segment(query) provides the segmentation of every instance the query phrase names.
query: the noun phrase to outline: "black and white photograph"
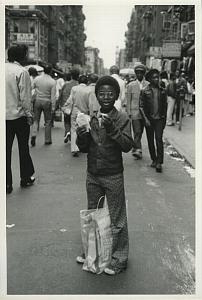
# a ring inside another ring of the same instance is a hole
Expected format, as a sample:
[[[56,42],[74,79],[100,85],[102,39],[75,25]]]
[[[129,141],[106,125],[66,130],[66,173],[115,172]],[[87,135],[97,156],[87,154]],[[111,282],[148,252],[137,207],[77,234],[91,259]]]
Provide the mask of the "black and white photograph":
[[[197,239],[200,235],[197,223],[201,197],[199,192],[201,171],[197,158],[201,145],[200,128],[201,120],[196,120],[201,112],[200,95],[201,53],[197,54],[198,44],[202,42],[195,37],[201,32],[197,25],[201,8],[200,3],[192,1],[168,2],[159,4],[131,1],[105,2],[65,2],[45,3],[17,1],[3,4],[4,30],[3,42],[5,55],[3,73],[5,91],[3,122],[1,150],[5,155],[5,170],[3,178],[1,213],[5,212],[5,237],[2,250],[5,254],[1,268],[1,278],[5,282],[0,284],[7,296],[58,295],[96,295],[100,296],[115,295],[126,296],[131,295],[196,296],[199,291],[197,287],[198,250],[201,246]]]

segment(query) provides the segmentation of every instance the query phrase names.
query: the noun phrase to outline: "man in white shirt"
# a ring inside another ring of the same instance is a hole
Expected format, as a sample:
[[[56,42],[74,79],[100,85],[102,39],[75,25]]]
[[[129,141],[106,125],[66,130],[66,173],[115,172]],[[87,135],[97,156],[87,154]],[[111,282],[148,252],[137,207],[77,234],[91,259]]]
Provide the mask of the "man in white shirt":
[[[37,133],[38,126],[40,119],[41,113],[43,110],[45,122],[45,145],[49,145],[52,144],[51,129],[51,122],[52,114],[54,113],[56,104],[56,81],[50,76],[52,69],[53,68],[49,65],[45,67],[44,68],[44,74],[38,76],[34,79],[34,83],[33,85],[35,89],[36,93],[36,99],[34,109],[34,122],[32,135],[31,144],[33,146],[35,146],[35,142]]]
[[[119,97],[116,101],[114,106],[115,106],[118,111],[120,111],[124,110],[124,107],[126,107],[125,94],[125,84],[124,79],[123,81],[119,75],[119,68],[115,65],[114,65],[110,67],[110,75],[118,81],[120,88],[120,92]]]
[[[33,122],[31,111],[31,80],[28,71],[20,64],[27,59],[27,48],[24,44],[20,46],[16,45],[8,49],[8,62],[5,66],[6,101],[6,193],[9,194],[13,191],[12,182],[11,157],[13,142],[16,134],[18,142],[20,165],[20,173],[21,181],[20,183],[21,187],[26,187],[32,185],[36,179],[32,176],[34,173],[34,166],[29,152],[29,148],[28,144],[30,131],[30,126]]]

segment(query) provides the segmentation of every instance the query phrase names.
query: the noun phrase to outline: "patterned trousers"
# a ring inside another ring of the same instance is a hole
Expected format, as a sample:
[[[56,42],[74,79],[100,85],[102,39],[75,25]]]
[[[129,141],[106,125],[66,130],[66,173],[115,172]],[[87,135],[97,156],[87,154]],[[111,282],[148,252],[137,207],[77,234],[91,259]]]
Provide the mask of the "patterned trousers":
[[[123,172],[115,175],[99,176],[95,176],[91,174],[87,173],[86,185],[87,191],[88,205],[88,209],[93,209],[97,207],[98,201],[100,197],[106,195],[111,221],[113,241],[112,250],[112,259],[111,264],[114,269],[125,269],[127,266],[129,248],[128,229],[126,211],[125,195],[124,186],[124,181]]]

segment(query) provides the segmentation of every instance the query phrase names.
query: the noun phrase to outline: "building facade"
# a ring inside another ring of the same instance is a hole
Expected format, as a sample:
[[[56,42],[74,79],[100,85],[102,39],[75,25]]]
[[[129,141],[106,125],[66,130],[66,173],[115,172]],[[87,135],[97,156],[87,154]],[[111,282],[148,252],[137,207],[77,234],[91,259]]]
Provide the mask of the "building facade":
[[[60,66],[63,69],[76,64],[81,66],[84,64],[85,58],[84,53],[85,47],[84,47],[86,36],[84,32],[84,23],[85,17],[82,11],[82,5],[45,6],[41,5],[28,5],[26,6],[16,5],[14,6],[6,6],[5,16],[6,20],[5,29],[6,27],[6,48],[7,48],[15,44],[26,44],[28,47],[28,53],[30,62],[39,63],[39,62],[46,63],[51,63],[56,66]]]
[[[95,73],[99,75],[103,75],[104,73],[104,64],[103,59],[99,57],[99,50],[100,49],[89,46],[85,48],[85,67],[86,73]]]
[[[153,67],[160,69],[164,68],[165,61],[169,61],[169,70],[173,69],[170,65],[171,60],[175,61],[173,66],[177,67],[183,59],[185,57],[194,52],[194,28],[195,20],[194,5],[135,5],[128,25],[128,29],[125,34],[126,40],[125,42],[126,46],[125,50],[126,52],[126,64],[130,64],[134,61],[138,60],[146,64],[148,68]]]

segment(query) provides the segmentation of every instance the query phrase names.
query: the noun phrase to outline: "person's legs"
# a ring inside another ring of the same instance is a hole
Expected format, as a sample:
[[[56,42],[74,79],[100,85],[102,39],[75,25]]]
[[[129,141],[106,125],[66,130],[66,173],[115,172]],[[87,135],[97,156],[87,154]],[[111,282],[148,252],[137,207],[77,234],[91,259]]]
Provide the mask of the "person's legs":
[[[87,173],[86,183],[86,187],[88,204],[88,209],[96,209],[98,204],[99,199],[103,196],[105,196],[105,192],[103,187],[101,185],[99,181],[96,176],[94,176],[91,174]],[[99,207],[103,206],[103,201],[100,202],[102,202],[100,206],[99,204]]]
[[[179,95],[176,99],[176,122],[179,122],[179,118],[180,108],[180,100]]]
[[[28,142],[29,140],[30,127],[27,122],[27,118],[25,117],[21,117],[23,118],[17,119],[20,120],[16,124],[16,134],[18,142],[19,153],[20,165],[20,176],[22,181],[27,181],[34,173],[34,168],[32,160],[30,155]]]
[[[154,131],[153,124],[150,125],[152,126],[146,127],[146,133],[147,137],[148,145],[150,156],[152,161],[155,162],[157,157],[156,154],[156,152],[154,142]]]
[[[77,155],[77,154],[79,151],[79,149],[77,145],[76,144],[77,135],[76,132],[76,121],[78,110],[75,108],[74,107],[71,115],[71,151],[73,155]]]
[[[7,188],[12,187],[12,176],[11,163],[12,147],[15,135],[15,120],[7,120],[6,123],[6,186],[9,187]]]
[[[71,126],[71,115],[64,114],[64,129],[65,127],[64,142],[67,143],[69,139],[70,141],[71,139],[71,132],[70,134]]]
[[[51,102],[47,101],[48,102],[44,102],[42,106],[43,108],[45,124],[45,144],[50,144],[52,143],[51,130],[52,127],[51,122],[52,113],[51,109],[52,107]]]
[[[172,97],[168,96],[168,101],[167,116],[167,125],[173,125],[173,120],[172,120],[173,118],[172,117],[175,103],[175,99]]]
[[[163,132],[165,124],[165,120],[163,119],[159,119],[161,120],[155,120],[154,123],[155,136],[157,151],[157,158],[156,160],[157,164],[163,164],[164,151],[163,144]]]
[[[34,122],[32,128],[31,145],[34,146],[35,146],[35,142],[37,134],[37,132],[39,128],[39,124],[41,116],[42,108],[41,102],[36,100],[34,106]]]
[[[124,181],[123,173],[114,175],[106,176],[99,176],[99,181],[101,185],[105,191],[111,220],[112,235],[113,239],[112,252],[112,258],[110,267],[117,273],[122,270],[126,269],[127,265],[129,248],[128,227],[127,223],[126,206],[125,200]]]
[[[143,123],[141,119],[136,119],[138,120],[132,120],[133,135],[134,141],[133,155],[137,156],[137,158],[141,158],[142,156],[142,149],[141,140],[144,127]]]
[[[65,136],[69,131],[70,133],[71,125],[71,115],[64,114],[64,122],[65,132]]]

